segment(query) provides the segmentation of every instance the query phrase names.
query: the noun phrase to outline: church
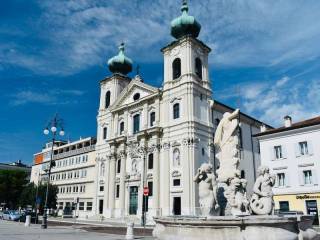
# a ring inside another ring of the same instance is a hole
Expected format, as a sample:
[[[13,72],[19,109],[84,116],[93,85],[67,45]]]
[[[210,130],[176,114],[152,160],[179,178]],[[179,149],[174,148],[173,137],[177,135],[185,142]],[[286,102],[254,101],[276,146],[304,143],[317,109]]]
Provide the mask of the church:
[[[182,14],[171,22],[171,34],[174,40],[161,49],[164,63],[164,77],[161,89],[147,84],[138,75],[131,79],[128,75],[132,70],[133,62],[125,53],[125,44],[120,44],[119,53],[108,61],[108,66],[112,75],[107,77],[100,82],[100,102],[97,119],[97,140],[95,148],[96,158],[96,174],[95,178],[96,192],[94,206],[95,214],[108,218],[121,218],[132,215],[139,217],[145,213],[148,220],[153,216],[180,215],[197,215],[198,209],[198,190],[193,178],[201,163],[208,162],[212,164],[216,170],[219,166],[219,162],[215,155],[215,149],[213,143],[215,130],[223,114],[235,110],[213,99],[212,81],[209,77],[208,57],[211,51],[207,45],[198,39],[201,26],[193,16],[189,15],[187,1],[183,1],[181,9]],[[265,128],[265,124],[241,112],[240,117],[241,126],[239,127],[241,156],[241,175],[248,180],[248,189],[252,189],[256,176],[256,170],[260,163],[259,145],[253,135],[260,132],[260,128]]]

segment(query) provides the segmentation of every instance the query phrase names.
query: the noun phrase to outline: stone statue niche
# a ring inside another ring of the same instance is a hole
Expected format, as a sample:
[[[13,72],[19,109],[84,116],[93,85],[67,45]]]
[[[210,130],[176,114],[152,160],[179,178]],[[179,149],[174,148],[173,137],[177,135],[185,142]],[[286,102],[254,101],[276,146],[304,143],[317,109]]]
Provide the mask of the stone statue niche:
[[[207,163],[203,163],[198,170],[195,176],[194,177],[194,181],[199,184],[199,201],[201,216],[209,216],[218,215],[219,209],[219,207],[217,199],[217,184],[215,175],[213,172],[213,168],[211,164]]]
[[[253,188],[253,194],[250,200],[250,207],[253,214],[260,215],[270,215],[272,212],[274,206],[273,197],[272,187],[274,186],[276,177],[274,176],[276,175],[271,175],[269,172],[269,168],[265,166],[260,166],[258,170],[258,178],[257,178]]]

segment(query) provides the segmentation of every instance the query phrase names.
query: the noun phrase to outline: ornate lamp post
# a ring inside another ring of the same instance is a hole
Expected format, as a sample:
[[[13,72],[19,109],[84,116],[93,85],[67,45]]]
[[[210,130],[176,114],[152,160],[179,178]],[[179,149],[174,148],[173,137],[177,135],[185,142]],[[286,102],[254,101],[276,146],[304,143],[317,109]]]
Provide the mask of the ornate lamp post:
[[[49,167],[44,171],[49,173],[48,174],[48,178],[47,182],[46,193],[44,209],[43,218],[41,226],[41,228],[46,229],[47,227],[47,215],[48,205],[47,207],[48,201],[48,196],[50,180],[51,172],[51,168],[55,166],[55,162],[53,160],[53,150],[56,139],[57,134],[58,130],[60,136],[64,136],[65,133],[63,127],[63,120],[57,116],[59,115],[57,113],[53,119],[52,119],[44,130],[43,132],[45,135],[49,135],[50,131],[52,135],[52,141],[50,158]]]

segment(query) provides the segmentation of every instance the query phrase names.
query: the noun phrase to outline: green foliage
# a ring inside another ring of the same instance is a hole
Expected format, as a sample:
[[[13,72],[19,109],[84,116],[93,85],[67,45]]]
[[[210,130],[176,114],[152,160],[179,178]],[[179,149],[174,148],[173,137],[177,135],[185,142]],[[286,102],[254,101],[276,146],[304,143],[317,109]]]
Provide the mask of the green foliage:
[[[6,203],[6,208],[13,209],[17,209],[20,207],[24,208],[28,206],[36,207],[36,200],[37,196],[40,200],[40,203],[38,207],[41,211],[44,207],[46,191],[47,186],[46,183],[37,186],[33,183],[28,184],[27,177],[27,173],[22,171],[10,170],[0,170],[0,203]],[[58,188],[56,186],[49,184],[48,201],[48,208],[56,209]]]
[[[0,170],[0,202],[2,203],[6,203],[6,207],[10,208],[12,209],[16,207],[19,200],[20,195],[23,190],[28,182],[27,179],[28,173],[24,172],[25,171],[13,170]]]

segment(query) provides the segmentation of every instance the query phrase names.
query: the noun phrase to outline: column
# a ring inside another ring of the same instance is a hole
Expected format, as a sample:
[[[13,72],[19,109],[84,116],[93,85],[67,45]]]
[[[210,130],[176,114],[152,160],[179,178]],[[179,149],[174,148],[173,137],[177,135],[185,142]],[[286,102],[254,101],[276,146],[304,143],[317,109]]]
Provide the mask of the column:
[[[120,202],[121,214],[123,218],[125,215],[125,187],[126,169],[126,153],[127,152],[123,151],[120,153],[121,161],[120,179]]]
[[[157,147],[153,152],[154,159],[153,168],[154,166],[153,173],[153,205],[156,210],[157,215],[161,213],[159,211],[160,193],[159,195],[160,187],[160,182],[159,175],[160,171],[159,166],[160,161],[159,156],[159,150]]]
[[[160,161],[159,166],[160,166],[159,173],[161,181],[160,182],[160,193],[161,191],[160,199],[161,213],[164,217],[170,215],[170,158],[169,151],[170,149],[168,143],[164,143],[162,148]]]
[[[109,201],[109,210],[108,217],[112,218],[113,217],[113,213],[115,205],[115,175],[116,159],[114,154],[112,154],[109,159],[110,163],[109,181],[109,193],[108,197]]]

